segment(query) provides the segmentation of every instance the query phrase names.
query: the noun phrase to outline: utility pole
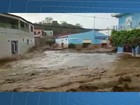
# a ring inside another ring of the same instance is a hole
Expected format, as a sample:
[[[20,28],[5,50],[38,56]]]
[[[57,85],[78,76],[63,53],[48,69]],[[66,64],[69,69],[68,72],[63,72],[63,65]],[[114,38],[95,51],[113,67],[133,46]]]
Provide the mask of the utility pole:
[[[94,20],[93,28],[95,31],[95,15],[94,18],[93,16]]]
[[[93,27],[93,34],[95,38],[95,16],[92,18],[94,19],[93,22],[94,20]]]

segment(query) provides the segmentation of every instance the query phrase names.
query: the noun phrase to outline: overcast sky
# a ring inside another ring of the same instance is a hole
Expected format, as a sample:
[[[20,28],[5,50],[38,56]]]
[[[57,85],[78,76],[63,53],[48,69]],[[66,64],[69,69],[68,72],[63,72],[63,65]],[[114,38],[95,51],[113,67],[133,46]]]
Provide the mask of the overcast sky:
[[[29,21],[35,23],[33,22],[38,22],[42,21],[47,17],[51,17],[54,19],[52,20],[57,20],[58,22],[65,21],[68,23],[74,24],[78,23],[82,25],[85,28],[92,28],[94,27],[93,23],[94,25],[94,17],[93,19],[94,15],[96,17],[95,20],[95,28],[103,29],[109,27],[116,26],[118,23],[117,19],[111,16],[113,14],[111,13],[11,13],[19,16],[20,16],[24,18]]]
[[[39,22],[45,20],[46,17],[52,17],[54,21],[55,20],[56,20],[60,23],[62,21],[66,21],[68,23],[76,25],[74,24],[78,23],[81,24],[82,27],[87,28],[93,29],[94,27],[94,16],[95,18],[95,28],[98,29],[105,29],[109,27],[110,28],[114,27],[112,26],[117,26],[118,24],[118,19],[114,17],[110,16],[114,13],[12,13],[12,14],[20,16],[29,21],[35,23],[35,22]],[[107,34],[105,35],[110,35],[111,31],[99,31],[102,33]]]

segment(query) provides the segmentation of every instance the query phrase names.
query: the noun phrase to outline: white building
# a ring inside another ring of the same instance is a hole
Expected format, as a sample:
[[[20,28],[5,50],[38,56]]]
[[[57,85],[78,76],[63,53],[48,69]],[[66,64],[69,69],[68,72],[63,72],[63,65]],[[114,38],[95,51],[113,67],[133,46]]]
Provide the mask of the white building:
[[[29,48],[33,47],[35,43],[34,42],[34,28],[33,24],[22,18],[21,17],[9,14],[0,14],[0,59],[3,58],[5,58],[15,56],[21,54],[22,54],[28,51]]]
[[[43,30],[47,36],[53,36],[53,30]]]
[[[68,48],[69,40],[68,39],[68,35],[64,36],[61,36],[55,39],[55,43],[58,44],[58,47]]]

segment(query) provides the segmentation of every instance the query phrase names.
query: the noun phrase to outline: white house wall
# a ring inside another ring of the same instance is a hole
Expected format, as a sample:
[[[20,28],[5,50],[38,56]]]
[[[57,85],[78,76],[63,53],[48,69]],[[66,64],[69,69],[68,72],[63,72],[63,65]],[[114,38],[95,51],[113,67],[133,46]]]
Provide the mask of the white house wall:
[[[57,37],[56,42],[61,48],[61,44],[63,43],[65,48],[67,48],[69,43],[68,40],[68,38],[58,38]]]
[[[12,56],[11,51],[11,41],[18,41],[18,54],[22,54],[26,52],[27,50],[35,45],[34,40],[34,36],[33,32],[27,32],[15,29],[1,28],[0,29],[0,58],[10,57]],[[29,45],[27,45],[27,39],[29,39]]]

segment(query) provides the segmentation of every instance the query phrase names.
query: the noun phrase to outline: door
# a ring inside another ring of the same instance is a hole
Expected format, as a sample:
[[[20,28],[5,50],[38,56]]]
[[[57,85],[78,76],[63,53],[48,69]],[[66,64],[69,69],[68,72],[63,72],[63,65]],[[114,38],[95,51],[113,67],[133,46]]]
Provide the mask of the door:
[[[127,45],[125,46],[124,47],[124,52],[132,52],[132,47],[131,47]]]
[[[18,53],[18,41],[11,41],[11,51],[12,55],[17,55]]]

